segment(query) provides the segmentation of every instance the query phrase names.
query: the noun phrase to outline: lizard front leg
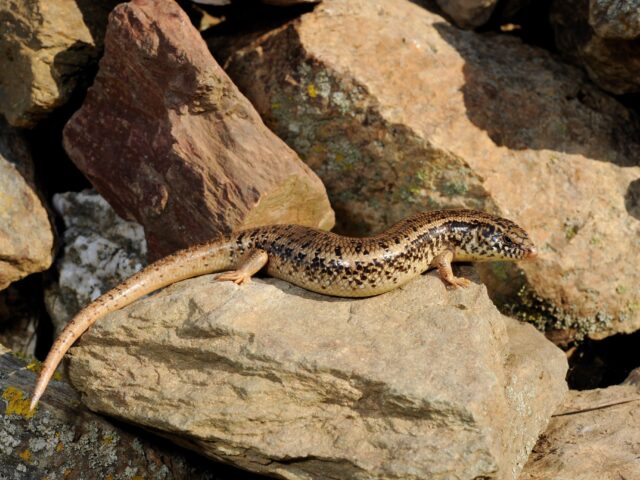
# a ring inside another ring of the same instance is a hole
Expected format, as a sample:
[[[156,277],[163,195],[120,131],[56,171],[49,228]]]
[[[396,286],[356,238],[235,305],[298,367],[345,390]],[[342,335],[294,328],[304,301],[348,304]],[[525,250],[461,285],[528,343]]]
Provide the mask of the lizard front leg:
[[[453,253],[450,249],[445,251],[434,258],[431,264],[432,266],[436,267],[441,278],[446,283],[454,287],[466,287],[470,286],[472,282],[467,279],[455,276],[452,270],[451,264],[453,257]]]
[[[249,283],[251,282],[251,277],[265,266],[268,261],[268,255],[266,251],[258,249],[247,252],[241,259],[238,267],[236,270],[225,272],[217,277],[217,281],[231,281],[239,285]]]

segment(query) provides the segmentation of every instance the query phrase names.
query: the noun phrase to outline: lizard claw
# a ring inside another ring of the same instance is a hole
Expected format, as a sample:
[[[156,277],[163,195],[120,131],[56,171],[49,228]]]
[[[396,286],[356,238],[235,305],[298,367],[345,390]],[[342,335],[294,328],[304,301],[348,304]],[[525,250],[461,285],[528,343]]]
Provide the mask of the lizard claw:
[[[454,288],[460,287],[465,288],[469,287],[472,283],[471,281],[465,278],[459,277],[454,277],[452,278],[447,280],[451,288],[456,289]]]
[[[217,278],[216,281],[232,281],[237,285],[241,285],[251,283],[251,276],[245,272],[239,271],[231,271],[220,274]]]

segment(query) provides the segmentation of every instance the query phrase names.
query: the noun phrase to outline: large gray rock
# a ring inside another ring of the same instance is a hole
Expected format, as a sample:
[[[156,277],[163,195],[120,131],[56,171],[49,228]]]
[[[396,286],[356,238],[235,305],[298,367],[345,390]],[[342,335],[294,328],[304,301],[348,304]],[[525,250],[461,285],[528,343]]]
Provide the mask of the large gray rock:
[[[63,252],[57,261],[58,281],[46,291],[45,300],[48,311],[53,321],[57,334],[79,310],[101,295],[138,271],[146,264],[146,243],[142,227],[135,222],[124,220],[117,215],[104,198],[94,191],[87,190],[78,193],[74,192],[53,195],[53,207],[62,218],[65,225],[63,236]]]
[[[314,294],[278,280],[259,280],[242,287],[207,276],[182,282],[97,322],[72,351],[70,377],[90,409],[159,431],[179,444],[246,469],[291,480],[336,478],[345,479],[512,479],[517,476],[537,438],[565,394],[566,356],[532,327],[500,315],[480,284],[464,290],[448,291],[436,275],[426,275],[393,292],[364,300],[338,299]]]
[[[0,111],[13,126],[32,127],[42,118],[58,107],[66,103],[79,85],[85,82],[102,51],[104,31],[108,14],[118,0],[91,1],[87,0],[7,0],[0,3],[0,53]]]
[[[409,214],[426,209],[463,206],[498,212],[524,226],[542,251],[539,259],[512,270],[512,264],[490,264],[482,272],[494,298],[511,307],[516,314],[546,329],[562,329],[571,338],[589,335],[595,338],[640,329],[640,217],[638,213],[640,129],[633,113],[592,85],[584,74],[541,49],[525,45],[513,37],[479,34],[454,28],[442,18],[407,0],[325,0],[311,13],[258,37],[211,41],[213,52],[233,51],[226,61],[226,70],[263,115],[268,125],[290,144],[324,180],[342,232],[359,234],[376,232]]]
[[[54,234],[48,213],[35,186],[32,161],[26,141],[0,117],[0,291],[12,282],[33,273],[47,269],[53,261]]]
[[[637,410],[640,403],[640,386],[637,381],[640,370],[635,370],[623,385],[613,386],[603,389],[580,391],[570,391],[563,405],[553,417],[547,429],[541,437],[521,475],[520,480],[632,480],[640,477],[640,415]]]

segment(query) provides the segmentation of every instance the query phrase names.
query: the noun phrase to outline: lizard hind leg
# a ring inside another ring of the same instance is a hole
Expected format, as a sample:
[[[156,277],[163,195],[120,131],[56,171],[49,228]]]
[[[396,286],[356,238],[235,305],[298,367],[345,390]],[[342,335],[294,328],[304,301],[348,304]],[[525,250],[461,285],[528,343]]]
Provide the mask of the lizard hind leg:
[[[246,284],[251,282],[251,277],[265,266],[268,261],[268,255],[266,251],[258,249],[247,252],[239,261],[237,269],[220,274],[217,278],[218,281],[231,281],[238,285]]]

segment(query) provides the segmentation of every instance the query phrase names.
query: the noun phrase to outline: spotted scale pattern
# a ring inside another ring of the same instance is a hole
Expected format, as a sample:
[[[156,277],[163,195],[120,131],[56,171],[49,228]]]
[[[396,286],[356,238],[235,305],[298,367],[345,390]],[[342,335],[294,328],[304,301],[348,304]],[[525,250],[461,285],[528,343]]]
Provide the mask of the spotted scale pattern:
[[[418,214],[400,222],[381,234],[365,238],[346,237],[298,225],[276,225],[239,232],[231,239],[237,248],[235,255],[258,249],[266,251],[268,255],[267,272],[271,275],[315,292],[344,297],[362,297],[376,295],[397,288],[428,269],[436,256],[447,250],[454,251],[454,261],[471,260],[517,259],[523,257],[533,246],[524,231],[511,221],[481,212],[462,210],[453,210]]]

